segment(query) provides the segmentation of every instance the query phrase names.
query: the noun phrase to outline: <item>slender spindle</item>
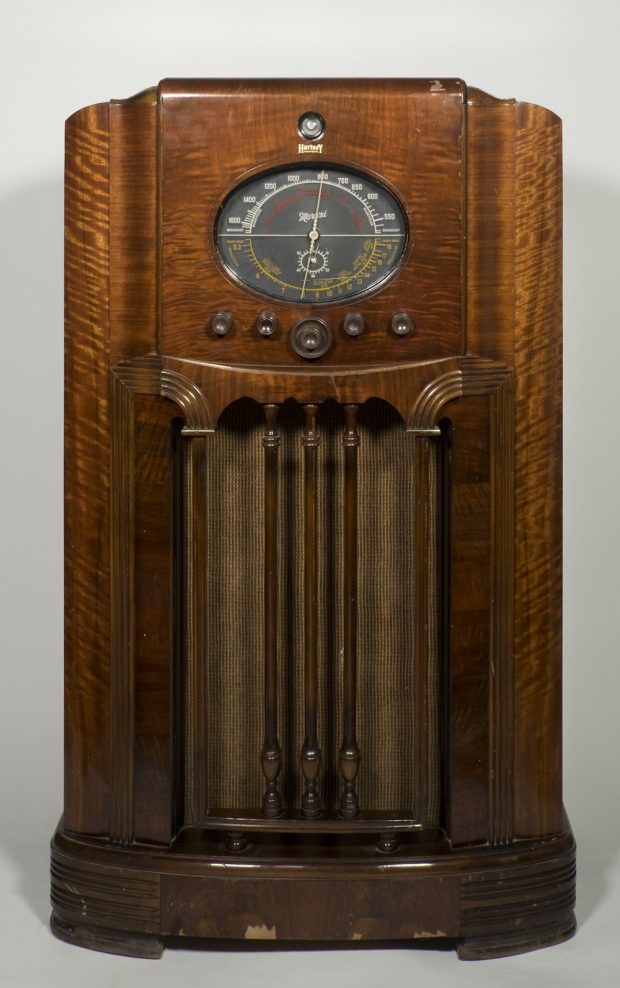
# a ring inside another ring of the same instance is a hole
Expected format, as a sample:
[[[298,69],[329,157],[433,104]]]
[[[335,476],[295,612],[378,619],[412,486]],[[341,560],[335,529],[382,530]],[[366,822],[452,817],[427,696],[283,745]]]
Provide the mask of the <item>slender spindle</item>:
[[[357,502],[358,497],[357,472],[359,437],[357,426],[358,405],[345,405],[344,452],[344,656],[343,671],[344,688],[343,705],[343,738],[340,750],[340,769],[343,780],[343,786],[340,802],[340,814],[346,818],[354,818],[359,812],[358,796],[355,787],[359,766],[360,754],[356,736],[357,651]]]
[[[262,806],[265,817],[276,818],[282,811],[282,802],[277,783],[282,761],[281,750],[277,734],[277,601],[278,485],[278,450],[280,442],[278,423],[278,405],[268,404],[264,407],[266,426],[263,436],[264,458],[264,499],[265,509],[264,528],[265,542],[264,565],[264,603],[265,609],[264,632],[264,707],[265,720],[264,739],[261,755],[262,767],[266,782]]]
[[[304,680],[305,694],[305,737],[301,753],[301,763],[304,780],[304,790],[302,798],[302,814],[308,818],[315,818],[321,813],[321,807],[317,784],[321,756],[317,736],[317,611],[318,589],[317,560],[317,451],[320,440],[316,427],[318,405],[304,405],[304,429],[303,436],[304,458],[304,630],[305,652]]]

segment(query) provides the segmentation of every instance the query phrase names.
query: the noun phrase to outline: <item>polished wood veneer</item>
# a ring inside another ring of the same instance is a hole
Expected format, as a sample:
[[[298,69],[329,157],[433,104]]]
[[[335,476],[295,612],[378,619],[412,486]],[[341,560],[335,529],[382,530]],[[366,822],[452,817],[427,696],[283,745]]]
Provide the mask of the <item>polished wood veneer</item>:
[[[167,81],[135,98],[84,108],[68,120],[66,134],[66,596],[64,813],[52,845],[52,930],[63,940],[105,951],[155,957],[170,937],[296,940],[453,940],[462,959],[500,956],[559,942],[574,932],[575,847],[561,801],[561,124],[543,107],[493,98],[456,80]],[[403,204],[413,236],[401,270],[381,290],[353,302],[316,306],[266,301],[231,281],[219,264],[211,233],[219,204],[234,185],[259,169],[311,161],[347,165],[383,179]],[[334,345],[311,365],[290,346],[289,329],[311,314],[330,324]],[[300,151],[297,121],[310,108],[327,120],[322,155]],[[266,308],[276,312],[279,328],[267,340],[256,331],[256,317]],[[390,330],[391,317],[402,310],[413,318],[414,333],[401,338]],[[342,330],[346,313],[361,312],[366,331],[353,339]],[[233,331],[220,338],[209,327],[219,310],[233,314]]]

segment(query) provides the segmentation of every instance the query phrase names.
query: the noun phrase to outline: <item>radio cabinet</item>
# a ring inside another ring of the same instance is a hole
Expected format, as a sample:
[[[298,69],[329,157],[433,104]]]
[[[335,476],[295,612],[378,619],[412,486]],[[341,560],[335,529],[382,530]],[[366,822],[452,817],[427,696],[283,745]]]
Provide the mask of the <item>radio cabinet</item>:
[[[490,97],[458,80],[168,80],[136,97],[88,107],[69,118],[66,131],[66,710],[64,814],[52,844],[52,930],[70,943],[118,953],[158,957],[168,937],[318,941],[447,939],[464,959],[497,956],[557,943],[574,931],[574,846],[561,795],[561,133],[559,118],[542,107]]]

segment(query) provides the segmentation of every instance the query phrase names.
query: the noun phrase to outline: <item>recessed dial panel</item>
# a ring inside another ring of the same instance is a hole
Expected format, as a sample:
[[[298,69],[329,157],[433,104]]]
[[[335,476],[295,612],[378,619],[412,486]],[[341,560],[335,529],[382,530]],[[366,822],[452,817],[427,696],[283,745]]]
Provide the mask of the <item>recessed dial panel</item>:
[[[362,173],[328,165],[321,167],[292,165],[286,168],[260,173],[233,190],[222,204],[216,221],[215,238],[220,259],[232,277],[254,291],[282,301],[315,304],[331,303],[355,297],[377,289],[397,272],[407,244],[408,228],[405,212],[395,196],[382,184]]]

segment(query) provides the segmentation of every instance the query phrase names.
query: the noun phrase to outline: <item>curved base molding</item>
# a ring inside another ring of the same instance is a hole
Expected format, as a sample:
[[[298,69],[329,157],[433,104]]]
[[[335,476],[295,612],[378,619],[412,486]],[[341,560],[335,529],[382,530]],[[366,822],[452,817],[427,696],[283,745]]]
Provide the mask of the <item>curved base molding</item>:
[[[531,933],[515,934],[507,936],[465,938],[457,948],[457,954],[460,960],[483,960],[504,957],[528,952],[561,943],[569,939],[574,935],[576,928],[576,922],[572,913],[565,929],[560,929],[555,925],[545,929],[540,929],[535,935]]]
[[[163,955],[164,943],[161,937],[141,935],[108,929],[93,927],[83,924],[68,923],[58,918],[54,910],[50,922],[50,929],[57,938],[68,943],[97,951],[135,957],[157,959]]]
[[[66,835],[59,829],[52,842],[52,932],[62,940],[96,950],[142,957],[160,957],[167,936],[212,939],[267,939],[292,941],[407,940],[434,938],[457,940],[460,959],[479,959],[514,954],[564,941],[574,933],[575,849],[571,831],[550,839],[519,842],[501,847],[482,847],[389,855],[364,851],[346,861],[320,857],[305,858],[300,868],[299,858],[263,857],[250,845],[241,853],[217,853],[180,841],[172,850],[144,846],[120,847]]]

